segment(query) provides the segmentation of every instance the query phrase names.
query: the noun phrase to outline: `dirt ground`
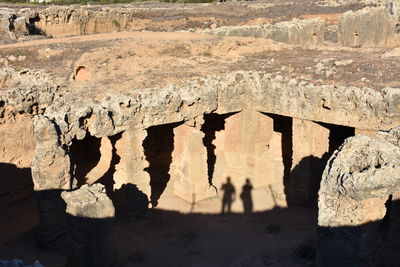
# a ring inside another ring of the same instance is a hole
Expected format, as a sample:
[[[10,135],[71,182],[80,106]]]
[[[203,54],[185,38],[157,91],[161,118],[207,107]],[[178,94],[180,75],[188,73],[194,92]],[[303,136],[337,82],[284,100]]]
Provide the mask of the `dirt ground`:
[[[209,215],[198,213],[190,213],[186,214],[158,209],[154,209],[147,215],[137,220],[128,222],[114,220],[114,245],[116,258],[119,266],[172,266],[176,267],[195,266],[244,266],[248,267],[269,266],[307,266],[312,263],[313,253],[313,242],[316,238],[316,209],[300,207],[285,209],[278,208],[268,211],[249,214],[237,213],[223,215],[219,214]],[[41,250],[35,247],[35,235],[37,231],[38,221],[34,202],[31,198],[7,208],[0,222],[0,258],[8,259],[19,258],[28,263],[37,259],[47,267],[57,267],[65,266],[66,260],[62,253],[49,250]]]

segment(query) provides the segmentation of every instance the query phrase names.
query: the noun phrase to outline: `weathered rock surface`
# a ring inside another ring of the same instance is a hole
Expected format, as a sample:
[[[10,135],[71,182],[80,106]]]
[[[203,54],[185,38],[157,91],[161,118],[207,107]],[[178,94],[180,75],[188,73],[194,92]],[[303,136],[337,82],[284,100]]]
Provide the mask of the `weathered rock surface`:
[[[68,262],[67,266],[98,266],[105,267],[112,266],[113,262],[112,228],[111,219],[114,217],[115,211],[112,201],[107,197],[104,186],[96,184],[91,186],[85,185],[77,190],[69,192],[63,192],[61,195],[67,205],[68,223],[69,227]]]
[[[115,210],[113,204],[106,194],[105,188],[100,184],[95,184],[91,186],[87,185],[83,185],[80,189],[73,191],[68,192],[66,191],[61,193],[61,196],[67,205],[66,213],[75,217],[98,219],[110,218],[114,218]]]
[[[16,7],[12,11],[14,15],[11,24],[15,28],[6,30],[15,40],[26,34],[33,35],[45,35],[55,37],[82,35],[86,34],[107,33],[118,31],[158,31],[199,30],[222,25],[236,26],[241,25],[258,25],[273,22],[286,21],[306,15],[322,14],[326,13],[326,6],[330,7],[329,13],[341,13],[345,11],[363,8],[368,3],[360,3],[356,1],[334,1],[302,2],[287,1],[268,3],[257,3],[241,1],[224,3],[224,6],[217,3],[190,4],[172,3],[152,3],[142,2],[111,6],[100,6],[92,5],[75,7],[55,6],[50,7],[44,6],[37,6],[20,9]]]
[[[396,24],[398,20],[395,16],[391,15],[386,8],[381,6],[376,8],[366,8],[356,12],[350,11],[347,12],[342,15],[339,21],[339,43],[344,46],[361,47],[374,47],[378,46],[383,47],[389,47],[394,46],[399,43],[398,40],[398,36],[396,30]]]
[[[30,34],[40,34],[35,28],[34,24],[35,12],[32,12],[29,8],[18,10],[7,8],[0,8],[0,43],[9,43],[14,42],[19,39]]]
[[[23,199],[32,195],[33,187],[30,167],[31,166],[36,143],[33,130],[33,116],[44,111],[47,106],[51,104],[59,86],[54,83],[47,75],[39,71],[34,72],[30,70],[15,71],[15,69],[6,67],[0,70],[0,133],[0,166],[2,177],[0,180],[0,195],[2,196],[0,202],[5,203],[11,203]]]
[[[9,113],[26,113],[35,115],[43,112],[44,109],[52,103],[55,96],[59,90],[60,86],[57,81],[53,79],[47,74],[42,71],[26,69],[24,70],[18,71],[13,68],[5,67],[0,70],[0,96],[0,120]],[[7,112],[3,109],[5,108],[10,108]]]
[[[32,165],[32,172],[33,180],[35,185],[34,189],[38,191],[58,189],[71,189],[72,186],[71,181],[71,162],[66,152],[60,145],[56,127],[53,122],[43,116],[37,116],[34,121],[35,137],[38,142],[35,151],[35,156]]]
[[[219,36],[232,36],[251,37],[271,39],[275,41],[301,45],[315,45],[324,43],[325,22],[321,19],[304,20],[294,19],[289,22],[282,22],[274,24],[275,25],[268,24],[256,26],[228,26],[212,29],[205,29],[202,33],[218,35]]]
[[[400,189],[400,180],[398,176],[400,173],[400,168],[398,164],[400,157],[400,147],[394,144],[399,142],[399,138],[394,135],[399,132],[396,128],[388,134],[384,134],[385,138],[394,141],[392,143],[382,138],[372,139],[368,137],[364,136],[349,138],[337,152],[330,159],[324,172],[320,190],[319,207],[319,226],[330,226],[328,227],[359,225],[371,221],[379,220],[383,217],[385,210],[378,208],[374,209],[373,207],[382,207],[389,194],[396,194]]]
[[[383,253],[399,246],[397,237],[399,232],[388,233],[391,216],[387,203],[392,201],[388,195],[393,195],[393,201],[400,199],[400,167],[398,163],[400,159],[399,133],[400,126],[386,133],[382,132],[378,134],[376,138],[370,138],[366,136],[358,136],[347,139],[340,149],[333,154],[326,167],[322,179],[318,202],[319,210],[318,216],[319,236],[318,266],[352,266],[359,265],[365,258],[369,259],[364,264],[378,265],[384,262],[389,262],[397,256],[388,254],[382,259]],[[378,229],[367,225],[377,221],[381,221]],[[394,226],[398,232],[397,220],[393,220]],[[387,225],[383,226],[383,220],[389,221]]]

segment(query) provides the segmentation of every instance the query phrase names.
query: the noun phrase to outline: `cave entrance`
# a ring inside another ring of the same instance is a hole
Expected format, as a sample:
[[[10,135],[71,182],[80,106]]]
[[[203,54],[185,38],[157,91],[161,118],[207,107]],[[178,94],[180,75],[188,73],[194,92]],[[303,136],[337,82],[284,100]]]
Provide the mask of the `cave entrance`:
[[[174,123],[170,124],[152,126],[147,129],[147,136],[143,142],[144,153],[149,165],[144,171],[148,172],[150,176],[151,195],[150,200],[152,207],[156,207],[158,205],[158,201],[166,188],[170,177],[169,171],[172,160],[172,152],[174,149],[174,134],[173,129],[182,123]]]
[[[106,188],[107,193],[111,199],[112,197],[113,187],[114,183],[113,176],[115,172],[115,166],[119,163],[120,159],[115,147],[116,142],[120,139],[122,134],[118,134],[113,136],[98,138],[87,134],[85,138],[81,140],[74,140],[72,144],[69,148],[72,163],[74,167],[74,178],[78,187],[80,187],[85,184],[92,184],[98,182],[103,184]]]
[[[101,156],[100,150],[101,142],[101,138],[97,138],[87,134],[85,138],[81,140],[74,140],[72,144],[69,148],[69,151],[71,158],[72,163],[74,167],[74,178],[76,181],[79,188],[87,182],[87,174],[99,163]]]

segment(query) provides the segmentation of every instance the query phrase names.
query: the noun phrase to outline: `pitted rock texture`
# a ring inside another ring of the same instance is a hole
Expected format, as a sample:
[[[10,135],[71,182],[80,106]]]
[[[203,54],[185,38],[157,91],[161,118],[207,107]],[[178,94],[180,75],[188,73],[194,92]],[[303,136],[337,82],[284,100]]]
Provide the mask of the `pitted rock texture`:
[[[385,211],[382,207],[390,194],[394,194],[394,199],[398,199],[400,190],[400,167],[398,163],[400,159],[400,147],[398,146],[399,138],[398,133],[400,128],[395,128],[388,133],[380,133],[377,138],[371,138],[364,136],[359,136],[347,139],[340,149],[332,156],[327,165],[323,174],[320,191],[319,204],[319,212],[318,221],[319,225],[325,227],[356,226],[383,218]]]
[[[5,43],[11,43],[23,38],[30,34],[41,34],[37,30],[34,25],[35,13],[28,8],[24,8],[19,10],[8,8],[0,8],[0,44]]]
[[[358,12],[349,11],[343,14],[340,19],[338,27],[339,29],[339,43],[344,46],[361,47],[374,47],[378,46],[383,47],[391,47],[399,44],[399,38],[396,29],[396,25],[398,22],[398,18],[390,14],[386,8],[381,6],[376,8],[367,8],[357,11]]]
[[[307,1],[290,1],[286,0],[267,3],[254,3],[250,1],[227,2],[222,5],[216,2],[199,4],[163,3],[150,3],[144,2],[117,5],[113,6],[99,6],[93,5],[76,7],[54,6],[50,7],[44,6],[33,6],[21,9],[17,6],[13,8],[3,8],[4,12],[12,11],[13,17],[3,23],[9,40],[0,40],[0,42],[8,42],[36,38],[41,35],[57,37],[125,31],[188,31],[207,29],[222,26],[255,25],[285,21],[304,16],[314,17],[319,14],[323,16],[342,13],[349,10],[357,10],[370,4],[356,1]],[[12,25],[12,30],[7,26]]]
[[[0,68],[0,120],[6,115],[1,112],[1,108],[8,109],[6,113],[26,113],[35,115],[36,114],[41,113],[45,110],[47,106],[51,105],[57,92],[59,91],[60,85],[45,72],[36,70],[36,71],[28,69],[18,71],[10,67]]]
[[[112,201],[108,197],[105,190],[104,186],[100,184],[95,184],[93,185],[83,185],[80,189],[73,191],[68,192],[66,191],[61,193],[61,196],[66,203],[67,206],[66,213],[76,217],[97,219],[108,218],[114,218],[115,210]]]
[[[282,22],[274,24],[275,25],[268,24],[257,26],[228,26],[212,29],[203,30],[202,33],[211,34],[219,36],[232,36],[251,37],[272,39],[272,40],[286,43],[302,45],[315,45],[324,43],[325,22],[321,19],[304,20],[294,19],[289,22]]]

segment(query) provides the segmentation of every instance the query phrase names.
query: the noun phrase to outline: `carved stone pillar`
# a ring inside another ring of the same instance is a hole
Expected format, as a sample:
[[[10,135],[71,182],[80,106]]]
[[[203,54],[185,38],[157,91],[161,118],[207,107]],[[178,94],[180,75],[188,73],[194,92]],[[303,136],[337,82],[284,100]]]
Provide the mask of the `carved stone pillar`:
[[[190,202],[197,201],[209,197],[208,184],[207,161],[207,152],[203,142],[204,134],[201,130],[201,121],[193,121],[191,125],[187,123],[174,128],[174,150],[171,157],[173,158],[170,170],[171,179],[174,181],[174,193],[178,196]]]
[[[315,200],[322,174],[323,169],[325,166],[327,153],[329,150],[329,130],[315,122],[297,119],[293,119],[293,156],[292,171],[290,179],[288,194],[288,201],[292,204],[303,204],[313,202]]]

